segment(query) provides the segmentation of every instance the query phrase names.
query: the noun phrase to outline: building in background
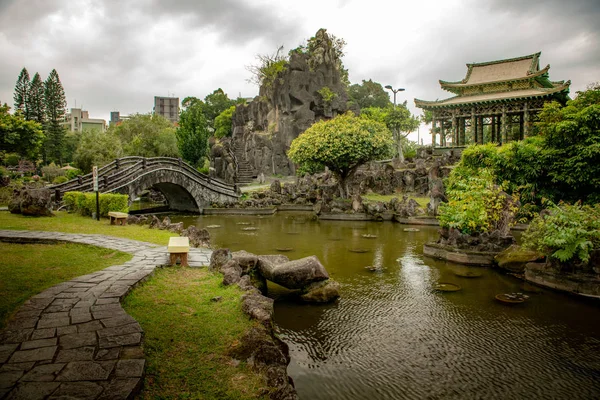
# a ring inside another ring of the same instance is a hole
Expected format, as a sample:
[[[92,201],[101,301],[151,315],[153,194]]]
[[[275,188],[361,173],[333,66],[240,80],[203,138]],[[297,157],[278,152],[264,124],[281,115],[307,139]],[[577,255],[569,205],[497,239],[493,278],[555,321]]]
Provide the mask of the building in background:
[[[102,132],[106,131],[106,121],[103,119],[95,119],[89,118],[89,114],[88,111],[77,108],[71,108],[70,112],[66,113],[64,122],[61,124],[69,130],[75,132],[81,132],[85,130],[97,130]]]
[[[109,126],[118,125],[122,122],[131,118],[130,116],[122,115],[121,116],[119,111],[111,111],[110,113],[110,117]]]
[[[179,119],[179,97],[166,97],[154,96],[154,105],[153,112],[164,117],[174,123],[177,123]]]

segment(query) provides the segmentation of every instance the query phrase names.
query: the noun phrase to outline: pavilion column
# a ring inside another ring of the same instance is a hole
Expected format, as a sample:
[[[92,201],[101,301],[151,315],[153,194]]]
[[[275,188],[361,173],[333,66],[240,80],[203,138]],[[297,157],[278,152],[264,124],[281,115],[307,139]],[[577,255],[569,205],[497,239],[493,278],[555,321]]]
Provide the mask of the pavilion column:
[[[523,116],[524,120],[523,129],[523,139],[529,136],[529,117],[528,102],[525,102],[524,107],[524,112]]]
[[[502,109],[501,126],[501,133],[502,139],[501,144],[505,144],[507,141],[507,112],[506,114],[507,109],[506,105],[503,105]]]
[[[436,127],[436,121],[435,116],[433,116],[432,121],[432,131],[431,129],[432,137],[432,147],[435,148],[436,140],[436,135],[435,131]]]
[[[460,132],[460,136],[459,143],[462,147],[463,146],[465,145],[466,125],[465,117],[461,117],[460,120],[459,126]]]
[[[491,134],[491,140],[494,144],[495,143],[497,142],[496,133],[496,126],[495,124],[496,118],[495,116],[491,116],[491,128],[490,126]]]
[[[477,117],[478,121],[477,138],[477,143],[479,144],[483,144],[483,116],[479,116]]]
[[[477,120],[475,114],[475,110],[476,109],[472,108],[471,113],[471,130],[473,142],[475,145],[477,142]]]
[[[522,140],[524,136],[524,115],[522,112],[519,116],[519,140]]]
[[[440,122],[440,146],[443,147],[445,146],[445,142],[444,125],[444,119],[441,119]]]
[[[458,134],[457,129],[458,131],[457,118],[455,112],[453,112],[452,117],[452,147],[456,147],[457,146],[458,138]]]

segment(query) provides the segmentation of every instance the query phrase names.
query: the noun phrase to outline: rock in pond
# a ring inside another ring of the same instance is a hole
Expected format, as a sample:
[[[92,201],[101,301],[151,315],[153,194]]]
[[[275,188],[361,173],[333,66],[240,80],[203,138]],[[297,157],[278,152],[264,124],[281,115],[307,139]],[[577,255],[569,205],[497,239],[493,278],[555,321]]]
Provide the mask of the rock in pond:
[[[278,264],[259,256],[260,261],[259,266],[260,273],[267,279],[289,289],[300,289],[314,282],[326,280],[330,277],[327,272],[316,256],[309,256],[301,259]]]
[[[301,299],[306,302],[313,303],[327,303],[332,301],[336,299],[340,296],[340,292],[341,286],[338,282],[329,279],[324,281],[316,282],[303,288],[302,291]]]
[[[518,245],[512,245],[494,257],[497,263],[499,268],[516,273],[523,273],[525,270],[525,265],[530,262],[534,262],[544,258],[543,254],[532,250],[528,250],[523,248]]]

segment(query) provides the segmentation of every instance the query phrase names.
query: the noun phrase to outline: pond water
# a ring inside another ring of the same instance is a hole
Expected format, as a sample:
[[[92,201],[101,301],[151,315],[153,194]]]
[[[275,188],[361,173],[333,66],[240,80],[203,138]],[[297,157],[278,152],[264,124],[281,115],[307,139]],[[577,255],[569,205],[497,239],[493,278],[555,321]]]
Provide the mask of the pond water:
[[[279,253],[278,248],[293,248],[284,255],[294,259],[316,254],[332,277],[342,284],[342,296],[336,303],[328,305],[309,305],[297,303],[281,287],[269,286],[270,296],[276,297],[275,320],[280,337],[290,346],[291,362],[288,369],[301,399],[544,399],[557,398],[582,399],[600,398],[600,303],[528,286],[518,279],[487,268],[464,267],[423,257],[422,244],[437,237],[436,228],[419,226],[420,232],[404,232],[407,226],[388,222],[357,222],[313,221],[308,214],[281,213],[273,216],[173,216],[171,220],[209,228],[212,243],[216,246],[262,254]],[[493,299],[497,293],[523,292],[530,296],[526,304],[506,305]],[[433,288],[437,282],[455,283],[462,287],[461,292],[437,293]],[[482,272],[480,277],[467,279],[456,274],[468,271]],[[366,265],[381,268],[380,272],[368,271]]]

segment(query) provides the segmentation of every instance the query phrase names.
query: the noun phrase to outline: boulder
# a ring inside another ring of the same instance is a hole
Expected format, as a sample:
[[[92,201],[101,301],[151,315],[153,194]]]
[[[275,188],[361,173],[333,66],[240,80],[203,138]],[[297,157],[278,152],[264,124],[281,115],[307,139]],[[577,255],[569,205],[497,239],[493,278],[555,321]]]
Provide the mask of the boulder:
[[[160,221],[156,216],[157,215],[152,215],[152,219],[150,223],[149,228],[154,229],[154,228],[159,229],[160,227],[161,222]]]
[[[269,323],[272,319],[274,311],[274,300],[255,291],[250,291],[242,296],[242,311],[252,318],[264,323]]]
[[[209,270],[214,272],[215,271],[220,271],[222,266],[224,266],[232,257],[231,252],[226,248],[216,250],[212,253],[209,266]]]
[[[183,230],[180,234],[182,236],[188,237],[191,245],[194,247],[210,247],[210,233],[205,229],[199,229],[194,225],[190,225],[187,229]]]
[[[509,247],[498,254],[495,258],[499,268],[516,273],[524,273],[526,264],[532,262],[536,262],[544,259],[544,255],[534,250],[528,250],[521,247],[518,245],[514,244]]]
[[[258,261],[258,257],[254,254],[241,250],[242,251],[237,251],[232,253],[232,259],[236,260],[239,264],[242,270],[242,274],[247,274],[256,268]]]
[[[336,299],[340,296],[340,291],[341,287],[339,283],[330,279],[322,281],[313,283],[302,288],[302,292],[301,299],[306,302],[313,303],[327,303],[332,301]]]
[[[326,280],[330,277],[327,272],[316,256],[310,256],[298,260],[290,261],[281,264],[277,264],[269,260],[262,260],[259,264],[259,270],[262,276],[271,281],[289,289],[300,289],[314,282]]]
[[[279,180],[275,180],[271,183],[270,190],[273,194],[281,194],[282,192],[281,184]]]
[[[242,270],[239,264],[236,260],[231,259],[221,266],[220,271],[223,275],[223,279],[222,283],[226,286],[238,283],[241,278]]]
[[[180,234],[184,231],[183,225],[184,227],[183,222],[180,222],[176,223],[172,223],[166,228],[170,231],[175,233]]]
[[[13,192],[13,196],[8,206],[10,213],[19,214],[30,216],[52,216],[51,207],[52,209],[51,192],[49,189],[37,189],[24,187],[19,190],[15,189]]]
[[[237,284],[240,289],[244,291],[247,291],[255,289],[254,285],[252,284],[251,279],[249,275],[242,275]]]

